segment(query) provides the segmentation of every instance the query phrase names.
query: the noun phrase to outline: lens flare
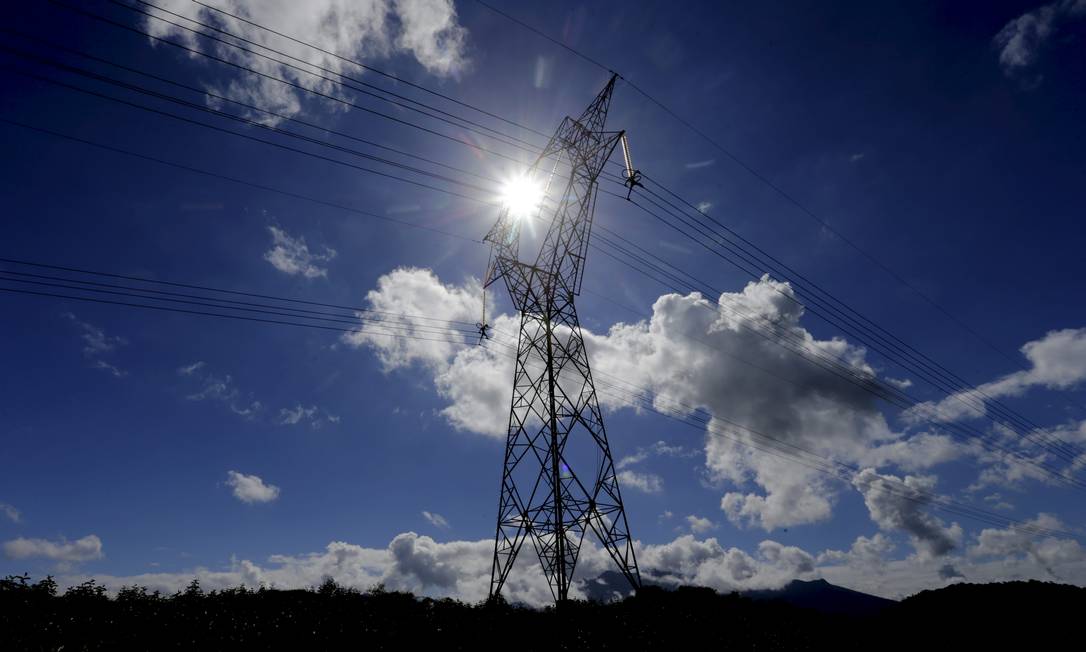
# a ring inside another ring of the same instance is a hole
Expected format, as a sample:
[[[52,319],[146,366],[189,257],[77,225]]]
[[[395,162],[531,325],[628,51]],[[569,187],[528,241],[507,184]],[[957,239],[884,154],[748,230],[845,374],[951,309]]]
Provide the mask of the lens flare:
[[[541,184],[528,177],[523,175],[514,178],[505,183],[502,189],[500,197],[502,204],[507,207],[511,216],[520,219],[528,216],[538,209],[543,200],[544,193]]]

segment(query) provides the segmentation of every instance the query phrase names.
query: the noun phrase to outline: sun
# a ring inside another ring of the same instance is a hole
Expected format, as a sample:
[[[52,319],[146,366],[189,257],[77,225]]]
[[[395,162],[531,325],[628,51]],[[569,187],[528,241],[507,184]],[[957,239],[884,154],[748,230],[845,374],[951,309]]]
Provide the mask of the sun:
[[[544,192],[540,184],[526,175],[521,175],[511,179],[504,184],[501,191],[500,198],[502,205],[508,208],[510,216],[519,219],[526,217],[538,209],[543,200]]]

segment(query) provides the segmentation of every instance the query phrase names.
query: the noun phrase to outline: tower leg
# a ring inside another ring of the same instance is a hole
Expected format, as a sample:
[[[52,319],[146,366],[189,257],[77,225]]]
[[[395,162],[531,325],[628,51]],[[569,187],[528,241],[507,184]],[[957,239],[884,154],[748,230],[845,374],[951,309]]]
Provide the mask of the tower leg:
[[[499,509],[490,592],[492,597],[499,595],[524,541],[531,539],[555,601],[566,600],[585,533],[591,531],[635,589],[640,586],[640,577],[613,461],[591,375],[586,352],[572,301],[565,301],[558,310],[549,301],[542,313],[522,312]],[[583,484],[578,473],[590,482]]]

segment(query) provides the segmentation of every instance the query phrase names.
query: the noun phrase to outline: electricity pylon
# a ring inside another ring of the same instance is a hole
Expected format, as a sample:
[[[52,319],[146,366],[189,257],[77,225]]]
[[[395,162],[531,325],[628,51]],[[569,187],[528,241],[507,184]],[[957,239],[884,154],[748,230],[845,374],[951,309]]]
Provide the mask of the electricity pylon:
[[[551,223],[533,265],[518,259],[522,222],[505,207],[485,239],[493,248],[484,288],[502,278],[521,319],[500,497],[490,591],[491,598],[498,597],[524,541],[531,539],[556,602],[565,601],[586,531],[591,530],[634,588],[640,588],[640,578],[614,463],[607,439],[574,302],[580,290],[597,192],[597,179],[618,143],[622,141],[630,189],[636,183],[623,133],[603,130],[617,75],[612,79],[577,120],[566,116],[528,173],[533,176],[547,159],[555,158],[548,189],[557,181],[561,184]],[[558,175],[568,166],[568,176]]]

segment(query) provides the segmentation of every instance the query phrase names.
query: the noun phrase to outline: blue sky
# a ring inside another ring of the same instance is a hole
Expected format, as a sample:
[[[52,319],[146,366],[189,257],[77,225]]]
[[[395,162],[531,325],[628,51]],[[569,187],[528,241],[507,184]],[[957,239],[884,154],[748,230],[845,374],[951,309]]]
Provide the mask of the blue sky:
[[[621,72],[908,282],[905,286],[622,82],[617,87],[607,125],[627,130],[637,167],[957,374],[1066,440],[1085,441],[1086,311],[1081,296],[1083,125],[1086,6],[1060,0],[1052,4],[845,3],[814,5],[567,3],[501,5],[503,9]],[[0,424],[6,471],[0,478],[0,571],[176,586],[197,574],[211,583],[306,585],[328,573],[361,586],[380,580],[422,592],[477,598],[486,593],[508,397],[487,394],[511,379],[499,360],[478,349],[208,318],[22,295],[2,296]],[[945,427],[899,414],[737,330],[712,331],[683,296],[656,303],[671,290],[594,251],[578,306],[597,369],[746,424],[780,426],[779,434],[876,474],[835,482],[774,459],[749,458],[700,431],[607,399],[607,427],[616,458],[628,458],[624,500],[645,568],[718,588],[764,586],[814,576],[893,597],[952,581],[1027,577],[1086,582],[1086,555],[1076,538],[1086,517],[1076,490],[1010,472],[983,450],[951,447]],[[173,168],[2,123],[4,146],[4,257],[156,279],[473,321],[489,251],[476,243]],[[147,86],[151,81],[56,49],[57,44],[501,180],[517,174],[518,165],[178,50],[52,4],[20,8],[11,28],[49,44],[5,34],[2,118],[475,239],[493,224],[498,209],[183,123],[28,77],[19,70],[148,105],[148,99],[10,53],[12,48]],[[272,3],[257,7],[238,0],[218,5],[545,132],[584,108],[609,75],[473,2]],[[752,279],[619,199],[601,196],[596,220],[725,293],[721,303],[781,317],[789,327],[886,378],[912,381],[908,391],[940,416],[945,395],[812,314],[793,314],[780,298],[791,289]],[[880,496],[872,487],[887,477],[1070,535],[1038,537]],[[186,35],[112,3],[90,3],[87,10],[179,42]],[[474,136],[331,85],[318,89],[461,138]],[[513,127],[399,84],[394,91],[504,130]],[[735,351],[792,378],[795,392],[734,362]],[[257,37],[313,61],[320,55],[236,23],[213,22]],[[192,1],[154,3],[206,22],[223,19]],[[957,414],[944,419],[1004,437],[994,421]],[[325,57],[324,64],[387,89],[386,80]],[[544,594],[530,576],[509,589],[530,602]],[[714,340],[711,351],[674,335],[686,327]],[[997,347],[997,352],[928,303],[917,289]],[[158,84],[153,87],[203,106],[211,98]],[[156,107],[210,123],[216,117],[158,102]],[[607,569],[605,560],[587,551],[584,572]],[[316,17],[338,8],[335,35]],[[258,129],[219,122],[228,129],[273,140]],[[495,324],[512,309],[496,292]],[[214,53],[215,44],[195,39],[189,47]],[[648,327],[650,314],[673,329]]]

